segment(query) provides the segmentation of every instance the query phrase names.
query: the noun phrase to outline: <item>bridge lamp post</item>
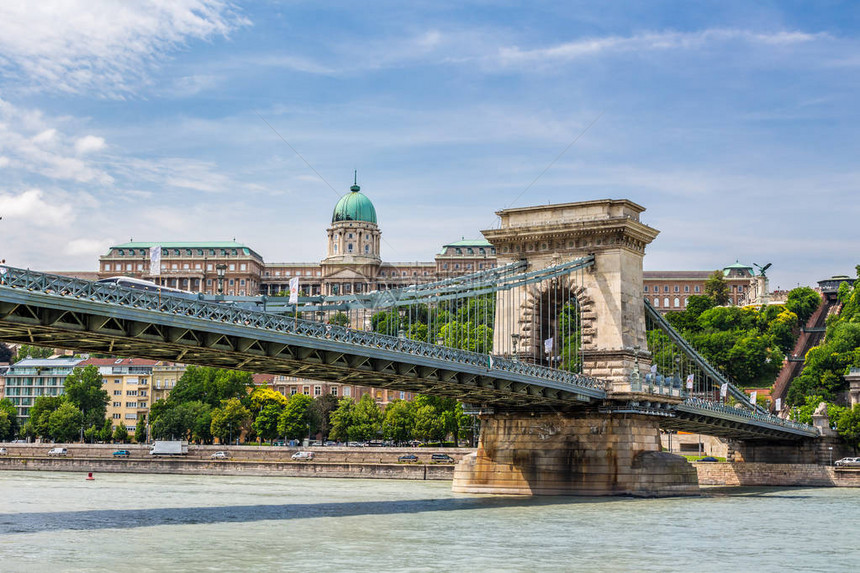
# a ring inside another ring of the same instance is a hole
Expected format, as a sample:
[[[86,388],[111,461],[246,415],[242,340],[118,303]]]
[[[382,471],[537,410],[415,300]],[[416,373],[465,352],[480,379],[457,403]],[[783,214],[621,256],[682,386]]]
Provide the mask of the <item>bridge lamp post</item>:
[[[403,326],[403,322],[405,319],[405,310],[401,309],[398,314],[399,318],[398,338],[403,339],[405,338],[405,331]]]
[[[223,286],[225,274],[227,268],[226,264],[221,263],[216,265],[216,269],[218,285],[218,294],[223,296]]]
[[[516,362],[518,359],[518,344],[521,337],[520,333],[512,333],[511,335],[513,351],[512,360]]]

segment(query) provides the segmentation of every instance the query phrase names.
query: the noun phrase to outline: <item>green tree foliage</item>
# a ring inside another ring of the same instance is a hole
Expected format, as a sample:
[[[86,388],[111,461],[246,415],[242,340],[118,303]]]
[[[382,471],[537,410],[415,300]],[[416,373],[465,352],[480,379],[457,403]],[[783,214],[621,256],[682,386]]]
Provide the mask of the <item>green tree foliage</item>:
[[[271,403],[264,406],[257,414],[252,424],[252,428],[257,435],[264,440],[271,441],[279,437],[278,426],[279,420],[283,410],[283,406]]]
[[[382,428],[382,412],[379,406],[370,394],[364,394],[356,405],[353,411],[352,422],[349,433],[351,441],[366,441],[376,439],[381,436]]]
[[[49,414],[48,419],[48,434],[54,440],[58,442],[69,442],[77,440],[81,435],[83,420],[83,415],[79,409],[69,402],[63,401],[58,408]]]
[[[9,398],[4,398],[0,400],[0,418],[5,416],[6,422],[0,422],[0,441],[7,441],[12,439],[18,434],[19,428],[19,422],[17,416],[17,409]]]
[[[382,426],[383,436],[386,440],[391,440],[399,444],[406,442],[412,439],[414,434],[415,422],[414,403],[403,400],[395,400],[386,407]]]
[[[64,397],[60,396],[40,396],[35,399],[33,407],[29,411],[29,420],[30,428],[27,430],[33,434],[29,437],[39,437],[51,438],[50,419],[50,415],[58,409],[64,402]]]
[[[349,441],[349,429],[352,423],[353,412],[355,407],[355,403],[351,397],[343,397],[338,402],[338,407],[331,413],[330,418],[331,426],[330,437],[335,440],[342,441]]]
[[[222,401],[237,398],[247,404],[249,399],[248,394],[253,387],[253,378],[251,373],[207,367],[188,366],[186,370],[170,394],[168,400],[177,403],[200,401],[214,408],[219,407]]]
[[[106,443],[112,440],[113,433],[112,422],[107,418],[101,428],[97,431],[96,436],[98,441]]]
[[[842,408],[839,414],[836,418],[836,425],[839,435],[853,448],[855,452],[860,448],[860,403],[852,408]]]
[[[331,424],[330,419],[331,413],[337,409],[338,405],[338,399],[330,394],[326,394],[315,398],[310,406],[309,413],[310,421],[313,432],[319,432],[324,440],[328,438],[331,430]]]
[[[136,443],[141,444],[146,442],[146,415],[141,415],[137,422],[134,435],[134,439]]]
[[[211,411],[211,418],[210,431],[212,436],[218,438],[221,443],[227,443],[240,437],[242,433],[248,430],[252,421],[251,414],[248,409],[244,407],[238,398],[232,398],[223,402],[221,407]]]
[[[0,363],[4,363],[9,364],[14,362],[15,353],[13,351],[9,346],[4,343],[0,343]]]
[[[349,326],[349,316],[342,312],[337,312],[328,320],[328,324],[340,326]]]
[[[54,354],[53,349],[45,347],[23,344],[18,349],[15,361],[18,361],[29,358],[37,359],[42,358],[48,358]]]
[[[309,409],[312,402],[312,398],[304,394],[295,394],[289,398],[287,403],[282,412],[278,422],[278,434],[288,439],[302,439],[308,436],[309,431],[310,417]]]
[[[249,410],[253,412],[259,412],[265,407],[271,405],[281,408],[287,404],[287,398],[280,393],[275,391],[268,387],[261,386],[254,389],[249,396],[250,403]]]
[[[69,403],[77,407],[84,415],[84,423],[86,427],[96,426],[101,427],[104,422],[109,395],[107,391],[102,389],[102,377],[97,367],[93,365],[89,365],[84,368],[75,368],[66,378],[64,382],[64,394]]]
[[[811,288],[807,287],[800,287],[792,290],[788,295],[785,307],[796,315],[801,324],[805,324],[821,303],[821,296]]]
[[[704,285],[704,294],[709,297],[719,306],[729,304],[730,300],[729,292],[729,288],[725,280],[723,271],[715,270],[708,278]]]
[[[114,442],[119,443],[127,443],[129,438],[129,433],[124,423],[120,421],[120,423],[114,431],[113,434],[113,438]]]
[[[436,408],[431,404],[425,404],[423,405],[417,405],[415,411],[415,437],[427,441],[440,441],[444,439],[445,433],[443,422]]]
[[[167,408],[159,409],[159,415],[157,419],[151,411],[151,432],[154,439],[162,440],[169,439],[186,439],[202,443],[212,443],[211,431],[212,413],[212,407],[207,403],[196,401],[174,404],[170,404],[168,400]]]

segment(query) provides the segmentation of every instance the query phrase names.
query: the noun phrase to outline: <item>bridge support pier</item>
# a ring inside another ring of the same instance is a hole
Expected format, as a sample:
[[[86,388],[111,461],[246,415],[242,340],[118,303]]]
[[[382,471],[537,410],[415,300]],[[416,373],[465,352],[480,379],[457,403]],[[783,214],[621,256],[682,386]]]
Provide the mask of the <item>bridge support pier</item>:
[[[454,492],[536,495],[627,495],[653,497],[699,494],[697,472],[683,457],[661,452],[658,421],[652,417],[629,414],[608,414],[591,411],[572,414],[513,412],[482,416],[482,434],[477,452],[463,459],[455,469],[453,488]]]

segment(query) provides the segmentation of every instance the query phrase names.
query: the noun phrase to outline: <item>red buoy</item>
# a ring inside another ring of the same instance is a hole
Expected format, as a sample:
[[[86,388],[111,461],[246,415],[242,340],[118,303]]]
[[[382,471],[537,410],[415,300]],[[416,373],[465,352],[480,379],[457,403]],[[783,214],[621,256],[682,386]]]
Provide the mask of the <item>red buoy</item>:
[[[94,472],[89,472],[87,477],[86,480],[94,480],[93,473]]]

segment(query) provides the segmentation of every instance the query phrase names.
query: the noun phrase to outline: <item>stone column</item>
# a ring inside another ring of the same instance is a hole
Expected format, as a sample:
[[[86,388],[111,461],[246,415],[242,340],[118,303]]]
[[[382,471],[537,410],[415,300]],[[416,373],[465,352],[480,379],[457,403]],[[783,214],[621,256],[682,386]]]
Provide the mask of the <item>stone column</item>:
[[[650,363],[645,332],[642,267],[645,246],[657,236],[658,231],[640,222],[639,215],[644,208],[628,200],[599,200],[505,210],[497,212],[501,220],[500,228],[482,232],[495,247],[500,265],[523,259],[528,262],[530,271],[594,254],[595,265],[582,275],[583,284],[576,294],[582,310],[584,374],[611,381],[613,391],[629,391],[629,376],[634,366],[634,347],[639,346],[640,368],[646,372]],[[511,324],[515,329],[517,324],[508,313],[522,312],[516,302],[522,300],[523,294],[511,290],[498,294],[494,346],[498,353],[510,348]]]
[[[482,417],[482,431],[478,452],[463,459],[455,469],[453,488],[454,492],[535,495],[605,495],[662,496],[695,495],[699,493],[696,470],[683,457],[661,452],[658,421],[648,416],[603,414],[595,411],[572,414],[546,413],[500,413]]]

